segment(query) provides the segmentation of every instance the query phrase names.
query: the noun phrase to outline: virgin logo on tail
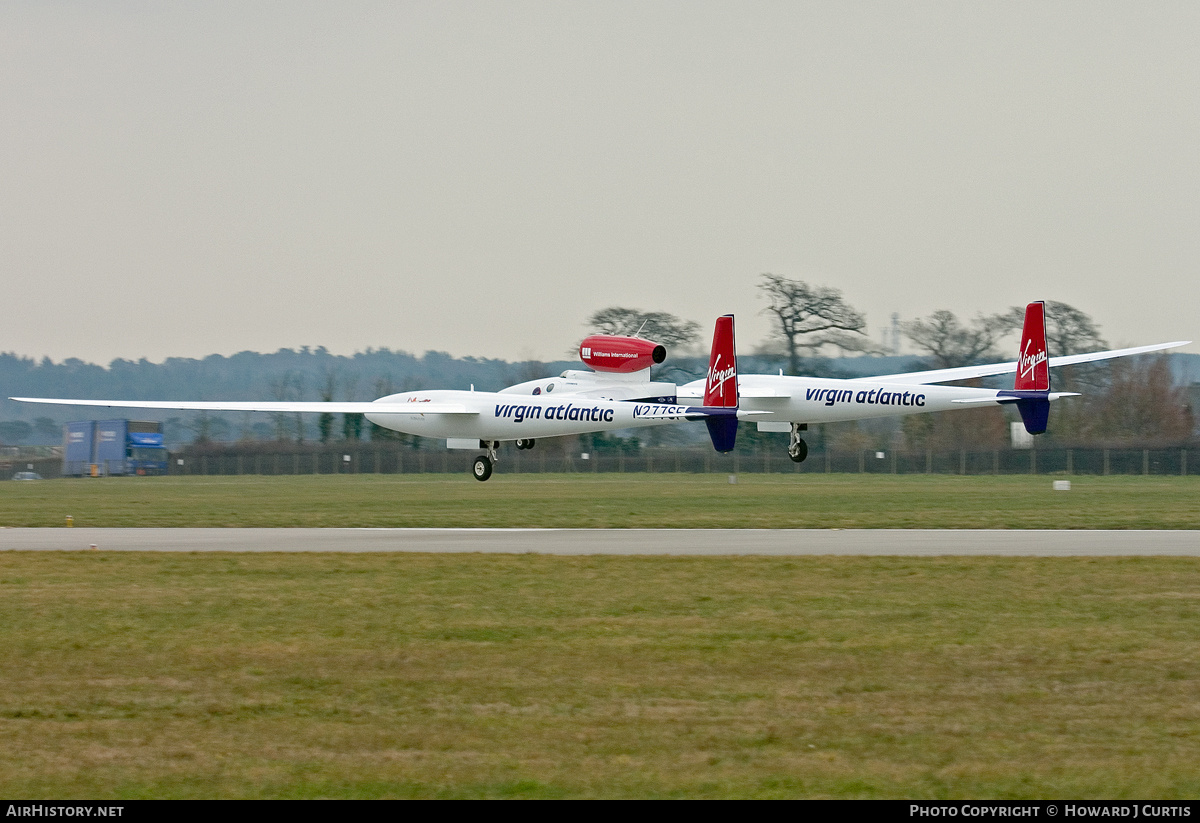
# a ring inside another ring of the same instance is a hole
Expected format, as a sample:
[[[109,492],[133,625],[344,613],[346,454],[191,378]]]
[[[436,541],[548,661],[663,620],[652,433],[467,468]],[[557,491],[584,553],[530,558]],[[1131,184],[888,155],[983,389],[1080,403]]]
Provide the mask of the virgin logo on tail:
[[[1033,340],[1027,340],[1025,350],[1020,355],[1017,362],[1018,368],[1018,379],[1022,380],[1031,378],[1034,370],[1038,365],[1048,360],[1048,356],[1045,350],[1039,351],[1031,354],[1027,351],[1033,344]]]
[[[734,407],[738,405],[737,379],[733,319],[733,315],[725,315],[717,319],[712,346],[703,403],[707,406]]]
[[[1019,390],[1045,391],[1049,389],[1049,370],[1045,328],[1044,302],[1038,301],[1027,305],[1022,335],[1021,348],[1017,362],[1017,371],[1014,383],[1014,389]]]
[[[736,369],[731,366],[722,370],[719,367],[721,355],[717,355],[714,363],[710,366],[707,379],[706,394],[718,394],[723,401],[725,397],[725,383],[732,378],[736,378]],[[719,404],[711,404],[705,403],[708,405],[721,405]]]

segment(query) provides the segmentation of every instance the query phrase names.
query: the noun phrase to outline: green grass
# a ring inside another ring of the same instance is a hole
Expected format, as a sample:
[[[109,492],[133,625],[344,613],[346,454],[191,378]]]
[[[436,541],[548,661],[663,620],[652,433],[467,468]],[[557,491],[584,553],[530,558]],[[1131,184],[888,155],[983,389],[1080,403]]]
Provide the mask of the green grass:
[[[194,555],[0,552],[0,797],[1037,797],[1184,798],[1200,796],[1200,663],[1194,648],[1200,621],[1200,561],[1188,558],[661,558],[374,554]]]
[[[1035,528],[1200,529],[1200,477],[1075,477],[1070,492],[1053,492],[1049,476],[837,475],[742,474],[732,486],[724,475],[654,474],[501,475],[484,484],[463,475],[246,476],[76,479],[0,484],[0,526],[62,526],[70,514],[77,526],[450,527],[743,528]]]
[[[0,552],[0,795],[17,797],[1194,797],[1200,794],[1200,665],[1193,650],[1200,623],[1200,561],[1189,558],[658,558],[431,555],[188,555]],[[1075,477],[1072,492],[1052,493],[1048,477],[743,475],[731,486],[723,475],[504,475],[482,485],[464,476],[193,477],[0,483],[0,526],[61,526],[67,513],[81,526],[416,526],[1198,528],[1200,491],[1195,478]]]

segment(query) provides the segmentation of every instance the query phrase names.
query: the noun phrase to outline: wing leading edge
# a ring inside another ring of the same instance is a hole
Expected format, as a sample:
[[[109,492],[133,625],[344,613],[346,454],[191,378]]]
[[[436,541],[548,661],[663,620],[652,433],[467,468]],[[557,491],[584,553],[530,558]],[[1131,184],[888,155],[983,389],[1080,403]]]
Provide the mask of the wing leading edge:
[[[96,407],[154,409],[160,410],[227,411],[291,413],[340,413],[361,414],[368,413],[459,414],[472,415],[479,414],[479,410],[471,410],[460,404],[430,403],[390,403],[355,401],[338,402],[306,401],[281,402],[247,401],[124,401],[10,397],[12,401],[32,403]]]

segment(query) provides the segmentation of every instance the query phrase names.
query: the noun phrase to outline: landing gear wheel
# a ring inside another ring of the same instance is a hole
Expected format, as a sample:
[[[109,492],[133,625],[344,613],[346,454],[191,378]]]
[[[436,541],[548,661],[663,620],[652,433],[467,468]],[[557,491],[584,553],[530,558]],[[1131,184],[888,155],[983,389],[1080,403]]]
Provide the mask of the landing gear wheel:
[[[535,444],[535,439],[517,439],[515,443],[518,450],[523,450],[532,449]]]
[[[486,456],[480,455],[474,461],[472,470],[474,478],[480,481],[485,481],[489,479],[493,471],[492,461]]]
[[[800,463],[806,459],[808,454],[808,448],[806,443],[803,439],[799,439],[795,444],[789,446],[788,453],[790,458],[793,462]]]
[[[800,433],[807,430],[807,424],[796,423],[792,422],[788,452],[790,459],[794,462],[799,463],[804,461],[808,454],[808,448],[806,442],[801,438]]]

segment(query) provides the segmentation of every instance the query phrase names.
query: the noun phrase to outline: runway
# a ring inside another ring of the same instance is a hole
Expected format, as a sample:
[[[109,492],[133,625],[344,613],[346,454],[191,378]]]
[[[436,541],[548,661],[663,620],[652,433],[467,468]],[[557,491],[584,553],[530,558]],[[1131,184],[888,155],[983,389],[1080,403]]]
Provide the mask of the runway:
[[[783,556],[827,555],[860,556],[1200,556],[1200,531],[1074,530],[943,530],[597,529],[407,529],[209,528],[0,528],[0,551],[131,551],[164,552],[363,552],[528,553],[563,555],[662,555],[695,556],[746,555]]]

